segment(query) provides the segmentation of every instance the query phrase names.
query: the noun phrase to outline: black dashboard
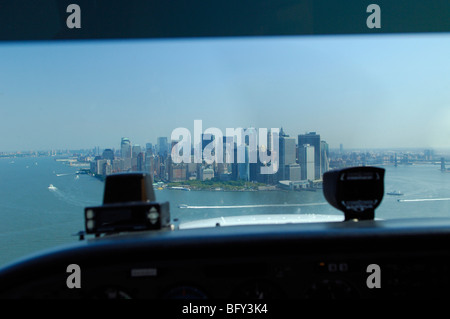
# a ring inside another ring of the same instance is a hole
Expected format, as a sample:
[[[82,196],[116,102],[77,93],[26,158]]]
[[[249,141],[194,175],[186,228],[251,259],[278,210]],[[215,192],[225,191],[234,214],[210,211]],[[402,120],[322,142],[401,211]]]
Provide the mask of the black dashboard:
[[[85,240],[36,255],[10,265],[0,270],[0,298],[77,299],[232,299],[242,300],[263,299],[346,299],[449,298],[449,293],[447,289],[450,279],[450,219],[400,219],[299,224],[234,226],[177,230],[162,230],[113,235]],[[68,288],[68,265],[79,265],[81,277],[79,288]],[[373,266],[377,267],[378,285],[372,286],[375,272]]]

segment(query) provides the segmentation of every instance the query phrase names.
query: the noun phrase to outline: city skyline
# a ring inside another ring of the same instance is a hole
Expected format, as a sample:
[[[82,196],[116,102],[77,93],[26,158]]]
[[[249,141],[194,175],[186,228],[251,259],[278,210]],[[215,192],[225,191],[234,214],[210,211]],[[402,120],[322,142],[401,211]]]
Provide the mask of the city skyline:
[[[0,151],[33,150],[96,147],[108,148],[126,135],[137,144],[156,143],[158,136],[168,136],[177,126],[192,129],[194,119],[203,119],[205,128],[216,127],[223,130],[227,127],[282,127],[293,136],[318,130],[334,150],[342,143],[347,148],[450,148],[450,93],[447,89],[450,66],[447,62],[450,51],[450,37],[446,35],[385,35],[373,36],[299,37],[140,41],[109,41],[65,43],[16,43],[2,44],[0,88],[0,135],[4,137]]]
[[[282,129],[278,137],[280,146],[276,157],[279,164],[279,169],[268,173],[260,168],[272,166],[272,164],[259,161],[251,161],[246,152],[245,161],[239,161],[237,153],[239,148],[234,142],[234,155],[229,163],[224,157],[224,162],[216,162],[208,163],[205,158],[202,162],[187,162],[175,163],[170,154],[163,145],[167,145],[167,137],[158,137],[161,145],[146,143],[145,148],[135,144],[127,137],[123,137],[120,142],[120,148],[92,149],[71,152],[67,151],[38,152],[18,154],[10,154],[0,153],[1,158],[36,156],[56,156],[57,160],[67,161],[76,166],[89,166],[88,172],[83,168],[80,173],[89,173],[103,180],[108,175],[115,173],[140,171],[150,173],[154,180],[165,182],[185,182],[194,187],[200,187],[195,181],[202,182],[212,180],[217,187],[218,183],[224,183],[230,187],[235,182],[248,182],[257,184],[238,184],[244,187],[258,187],[263,184],[268,185],[277,185],[283,188],[292,189],[317,187],[317,183],[321,183],[323,174],[332,169],[356,166],[433,164],[441,166],[441,170],[445,170],[445,161],[450,160],[434,149],[422,149],[418,151],[356,151],[344,149],[342,143],[339,149],[331,150],[328,144],[320,138],[320,134],[313,132],[297,135],[297,141],[301,144],[296,144],[296,138],[288,136]],[[204,144],[200,142],[200,147],[210,147],[211,140],[207,136],[203,136],[208,142]],[[250,149],[251,138],[245,140],[245,149]],[[317,145],[319,150],[317,159],[316,154]],[[229,138],[224,137],[224,141],[229,142]],[[277,152],[276,147],[272,152]]]
[[[328,144],[320,138],[320,134],[313,132],[298,135],[298,144],[294,143],[296,138],[290,137],[282,129],[278,137],[280,148],[274,147],[271,152],[277,152],[276,160],[278,169],[267,174],[260,168],[275,165],[258,160],[252,161],[247,153],[252,144],[250,136],[245,142],[246,155],[239,162],[237,152],[239,148],[238,144],[234,143],[234,155],[230,157],[231,161],[208,162],[204,157],[202,162],[175,162],[168,151],[161,152],[166,142],[166,138],[160,137],[161,145],[147,143],[145,150],[138,145],[136,150],[128,138],[122,138],[120,150],[114,151],[106,148],[100,156],[98,148],[95,157],[78,157],[84,162],[88,161],[90,165],[89,173],[103,180],[108,175],[122,172],[143,171],[151,174],[153,180],[170,183],[177,182],[199,185],[196,181],[204,182],[210,180],[227,185],[231,182],[247,182],[270,185],[277,185],[282,188],[295,189],[316,188],[322,181],[323,174],[331,169],[355,166],[380,165],[408,165],[428,163],[441,165],[441,170],[445,169],[445,158],[431,149],[426,149],[418,153],[386,152],[344,152],[342,145],[338,152],[330,152]],[[208,140],[207,144],[199,143],[200,148],[209,147],[209,143],[214,143],[207,134],[202,134],[203,138],[202,142]],[[218,145],[224,149],[229,146]]]
[[[197,181],[215,180],[226,183],[233,181],[254,182],[273,185],[283,181],[283,187],[289,188],[308,187],[321,180],[322,176],[329,168],[329,161],[328,144],[320,139],[320,135],[313,132],[303,135],[298,135],[299,148],[296,147],[295,139],[289,137],[283,130],[274,129],[269,131],[263,129],[263,142],[257,142],[258,132],[253,128],[246,130],[239,129],[226,131],[226,135],[216,128],[213,132],[203,133],[200,120],[196,126],[198,136],[193,138],[199,145],[186,144],[185,136],[177,141],[171,141],[171,150],[166,137],[158,137],[158,143],[154,146],[149,142],[144,149],[139,145],[134,145],[128,137],[121,137],[120,150],[105,149],[100,156],[98,147],[94,158],[83,157],[83,162],[89,161],[89,173],[101,179],[111,174],[123,172],[138,171],[144,171],[150,174],[153,180],[168,182]],[[191,136],[189,132],[182,132],[182,136],[186,133],[189,140]],[[179,151],[186,152],[186,156],[179,156]],[[311,150],[303,154],[303,147]],[[177,146],[183,144],[182,149]]]
[[[17,149],[4,151],[0,149],[0,154],[7,155],[33,153],[40,153],[63,152],[92,152],[93,150],[97,150],[102,151],[106,149],[111,149],[116,152],[120,151],[120,142],[115,146],[86,146],[77,148],[73,147],[52,148],[32,149]],[[398,147],[354,147],[350,148],[348,147],[344,147],[344,153],[359,152],[423,152],[426,150],[433,150],[441,154],[450,155],[450,148],[428,147],[410,147],[400,146]],[[339,146],[335,147],[329,146],[329,150],[335,152],[339,151]],[[148,142],[143,145],[138,143],[142,148],[145,148],[145,144],[149,143],[155,145],[154,143]]]

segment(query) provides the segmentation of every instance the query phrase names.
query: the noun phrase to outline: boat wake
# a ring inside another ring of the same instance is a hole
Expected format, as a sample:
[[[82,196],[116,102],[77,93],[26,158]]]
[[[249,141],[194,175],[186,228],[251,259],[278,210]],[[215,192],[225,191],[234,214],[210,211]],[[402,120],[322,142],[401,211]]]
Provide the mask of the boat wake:
[[[396,201],[401,202],[418,202],[435,201],[450,201],[450,198],[432,198],[428,199],[399,199]]]
[[[69,192],[65,192],[61,190],[54,186],[54,185],[50,184],[48,188],[55,196],[57,199],[74,206],[81,207],[85,207],[91,205],[95,204],[94,203],[86,201],[81,200],[75,195],[73,195]]]
[[[292,204],[270,204],[248,205],[231,205],[225,206],[227,205],[221,206],[192,206],[184,204],[178,206],[179,208],[192,209],[227,209],[248,208],[253,208],[274,207],[296,207],[313,206],[326,205],[328,204],[324,202],[322,203],[314,203]]]

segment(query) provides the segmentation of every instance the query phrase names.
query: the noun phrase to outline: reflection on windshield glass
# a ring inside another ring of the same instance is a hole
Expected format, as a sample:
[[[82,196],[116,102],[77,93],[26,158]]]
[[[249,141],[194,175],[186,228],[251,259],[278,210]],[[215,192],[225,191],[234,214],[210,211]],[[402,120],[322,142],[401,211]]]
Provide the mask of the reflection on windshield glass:
[[[77,240],[74,234],[83,229],[83,207],[102,204],[104,176],[118,172],[143,171],[152,174],[157,201],[170,201],[171,217],[179,225],[201,220],[225,221],[240,215],[245,222],[262,222],[253,216],[265,216],[274,222],[293,221],[288,215],[306,217],[300,221],[335,220],[341,213],[326,203],[322,191],[322,176],[327,170],[355,166],[380,166],[386,169],[384,200],[376,212],[376,218],[437,217],[448,215],[450,188],[448,169],[449,147],[450,93],[447,88],[449,69],[450,42],[448,35],[399,35],[393,36],[302,37],[151,41],[137,41],[12,44],[2,44],[0,88],[0,134],[4,137],[0,154],[0,216],[0,240],[3,247],[10,247],[0,254],[0,264],[40,249]]]

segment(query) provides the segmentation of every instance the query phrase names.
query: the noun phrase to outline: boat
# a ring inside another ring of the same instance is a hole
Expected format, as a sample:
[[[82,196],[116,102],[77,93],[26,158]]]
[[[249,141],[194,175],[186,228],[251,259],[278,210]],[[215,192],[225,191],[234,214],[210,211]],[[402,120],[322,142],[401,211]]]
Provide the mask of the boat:
[[[186,187],[172,186],[174,187],[170,187],[170,189],[179,190],[190,191],[190,189]]]
[[[395,191],[387,192],[388,195],[399,196],[405,195],[399,191],[393,190]]]
[[[48,187],[49,190],[56,190],[57,188],[52,184],[51,183]]]
[[[188,208],[188,205],[186,204],[181,204],[177,206],[180,208]]]

